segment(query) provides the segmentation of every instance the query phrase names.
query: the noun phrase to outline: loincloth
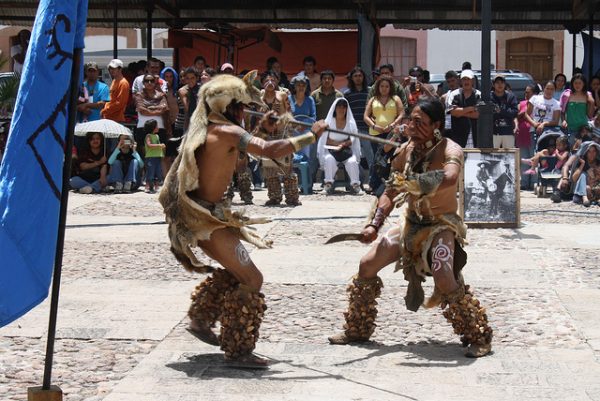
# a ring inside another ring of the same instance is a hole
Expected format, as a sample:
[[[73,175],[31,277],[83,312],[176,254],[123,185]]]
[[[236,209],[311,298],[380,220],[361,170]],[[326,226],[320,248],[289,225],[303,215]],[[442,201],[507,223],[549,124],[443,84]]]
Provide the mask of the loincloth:
[[[466,241],[466,227],[460,217],[455,214],[447,214],[431,217],[424,216],[421,220],[414,212],[407,211],[404,225],[402,238],[399,243],[401,255],[396,265],[395,271],[402,270],[405,280],[409,282],[405,300],[407,310],[417,311],[424,301],[424,292],[421,283],[425,281],[426,277],[431,275],[429,252],[434,237],[441,232],[448,230],[454,233],[455,240],[454,263],[453,269],[455,277],[458,281],[462,281],[462,269],[466,263],[467,256],[463,248]]]

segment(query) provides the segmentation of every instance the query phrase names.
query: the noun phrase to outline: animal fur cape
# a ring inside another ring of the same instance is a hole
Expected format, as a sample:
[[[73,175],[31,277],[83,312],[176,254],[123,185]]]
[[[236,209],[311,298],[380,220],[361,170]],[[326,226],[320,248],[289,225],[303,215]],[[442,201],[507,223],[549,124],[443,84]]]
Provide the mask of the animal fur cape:
[[[255,102],[257,98],[253,90],[258,91],[251,83],[257,72],[253,71],[242,79],[228,75],[221,75],[203,85],[199,93],[198,105],[192,117],[190,127],[181,145],[179,154],[171,167],[159,196],[159,200],[165,212],[172,252],[177,259],[187,270],[203,273],[209,273],[215,269],[211,266],[201,263],[191,249],[198,246],[198,241],[210,239],[212,232],[228,227],[234,228],[240,238],[260,248],[269,248],[272,242],[261,239],[248,225],[270,222],[265,218],[252,219],[244,216],[242,212],[233,212],[229,209],[224,210],[225,220],[221,220],[213,216],[210,211],[189,197],[188,192],[196,190],[199,186],[198,177],[199,173],[194,152],[206,142],[208,122],[223,124],[234,124],[221,115],[232,100],[247,104]]]

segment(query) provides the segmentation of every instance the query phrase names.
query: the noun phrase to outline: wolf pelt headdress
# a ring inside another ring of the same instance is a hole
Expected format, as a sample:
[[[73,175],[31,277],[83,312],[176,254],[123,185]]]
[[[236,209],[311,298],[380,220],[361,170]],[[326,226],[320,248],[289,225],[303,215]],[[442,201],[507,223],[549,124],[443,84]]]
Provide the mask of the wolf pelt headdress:
[[[264,219],[251,219],[237,212],[226,211],[225,221],[215,218],[209,210],[200,205],[189,197],[188,192],[196,190],[199,186],[198,178],[199,174],[195,156],[196,150],[205,143],[209,120],[225,124],[233,124],[223,116],[227,106],[233,101],[244,104],[262,104],[259,91],[253,84],[258,72],[252,71],[242,79],[229,75],[219,75],[203,85],[199,91],[197,107],[191,118],[190,126],[180,147],[180,152],[173,164],[165,180],[165,184],[159,196],[159,200],[163,207],[169,227],[169,235],[171,243],[171,250],[177,259],[188,270],[200,272],[210,272],[213,267],[204,265],[198,261],[191,249],[197,246],[198,240],[208,240],[214,230],[228,227],[232,227],[238,230],[240,238],[260,248],[270,247],[270,243],[263,240],[246,226],[252,224],[269,222]]]

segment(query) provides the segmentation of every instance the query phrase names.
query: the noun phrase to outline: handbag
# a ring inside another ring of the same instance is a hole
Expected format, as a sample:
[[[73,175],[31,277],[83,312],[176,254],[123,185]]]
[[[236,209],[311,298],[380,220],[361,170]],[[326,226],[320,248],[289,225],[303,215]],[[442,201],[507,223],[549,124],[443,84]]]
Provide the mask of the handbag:
[[[330,153],[335,159],[338,162],[343,162],[350,158],[353,155],[351,147],[344,147],[343,149],[337,150],[328,149]]]

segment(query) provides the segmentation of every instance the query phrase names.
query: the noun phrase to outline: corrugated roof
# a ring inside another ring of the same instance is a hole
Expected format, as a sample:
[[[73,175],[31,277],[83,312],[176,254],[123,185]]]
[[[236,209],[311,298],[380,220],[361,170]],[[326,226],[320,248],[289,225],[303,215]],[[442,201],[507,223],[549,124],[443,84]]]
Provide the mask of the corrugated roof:
[[[241,27],[260,24],[276,28],[305,28],[310,27],[333,28],[355,27],[358,10],[366,12],[381,25],[391,23],[400,28],[411,29],[439,28],[444,29],[478,29],[480,25],[479,0],[412,0],[322,0],[296,1],[270,0],[266,1],[240,0],[199,1],[194,0],[89,0],[88,26],[112,27],[115,7],[118,3],[118,22],[120,27],[146,27],[148,5],[154,4],[152,16],[154,28],[176,27],[199,28],[210,22],[225,22]],[[491,0],[493,30],[526,30],[563,29],[565,25],[574,22],[582,26],[589,24],[589,8],[593,9],[594,20],[598,19],[600,1],[594,0]],[[33,22],[38,4],[38,0],[0,0],[0,24],[11,25],[27,25]]]

